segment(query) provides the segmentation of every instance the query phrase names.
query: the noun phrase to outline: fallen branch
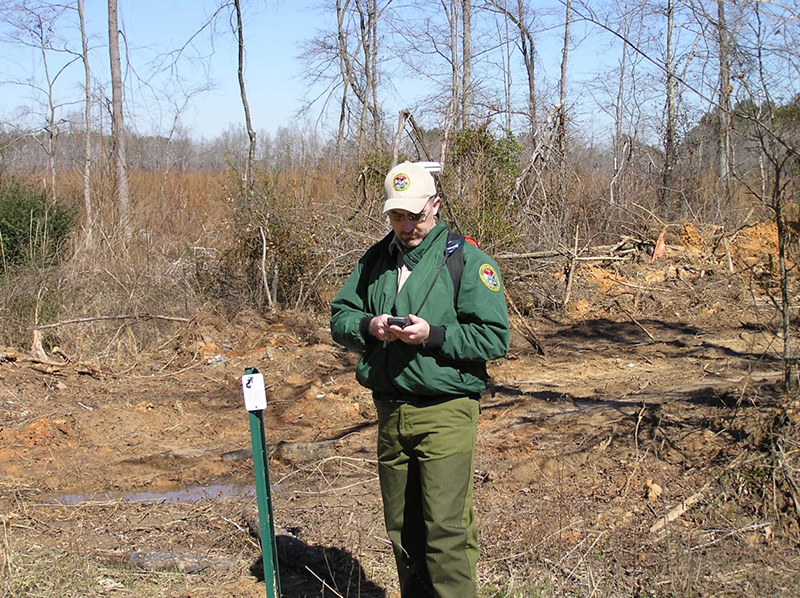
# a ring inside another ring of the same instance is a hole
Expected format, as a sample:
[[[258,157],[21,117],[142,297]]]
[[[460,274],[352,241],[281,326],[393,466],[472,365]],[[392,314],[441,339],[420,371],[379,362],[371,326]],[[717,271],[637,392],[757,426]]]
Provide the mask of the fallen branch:
[[[49,329],[71,324],[92,322],[97,321],[120,320],[133,319],[151,319],[187,323],[191,320],[188,318],[151,314],[130,314],[126,315],[121,315],[99,316],[81,318],[77,318],[49,324],[35,326],[33,330],[40,330]]]
[[[270,458],[291,462],[315,460],[320,459],[334,455],[339,442],[338,440],[325,440],[314,442],[301,442],[279,441],[270,451]]]
[[[131,320],[152,319],[188,323],[191,319],[172,316],[168,316],[152,314],[130,314],[126,315],[98,316],[72,319],[33,327],[33,337],[31,349],[31,354],[37,362],[52,366],[64,366],[68,360],[62,352],[62,357],[65,357],[65,362],[56,362],[50,359],[43,347],[42,340],[42,330],[55,328],[66,325],[98,321],[121,320]]]
[[[136,552],[96,551],[91,557],[102,564],[128,566],[150,571],[178,571],[182,573],[199,573],[210,568],[228,570],[232,569],[237,563],[232,559],[164,552]]]
[[[547,250],[535,252],[512,253],[508,252],[497,253],[494,257],[499,260],[526,259],[538,259],[569,256],[580,261],[591,261],[622,260],[626,256],[637,251],[637,247],[653,244],[629,237],[625,237],[613,245],[604,245],[584,248],[579,252],[583,254],[591,253],[598,254],[594,257],[590,256],[577,257],[578,250],[566,249]]]
[[[620,256],[595,256],[579,257],[575,258],[575,261],[583,262],[600,261],[624,261],[629,259],[623,255]]]
[[[570,252],[562,250],[553,250],[549,251],[534,252],[520,253],[500,253],[495,256],[497,260],[510,259],[535,259],[557,257],[566,255]]]
[[[707,488],[705,485],[701,490],[691,496],[683,501],[663,517],[654,523],[650,530],[650,534],[656,534],[664,530],[667,525],[680,517],[688,511],[698,502],[699,502]]]
[[[650,287],[628,283],[621,280],[615,278],[611,278],[610,280],[612,284],[618,284],[626,287],[638,289],[642,290],[651,291],[667,292],[669,290],[664,288],[656,287]]]
[[[702,544],[693,547],[688,550],[692,551],[704,550],[732,536],[746,532],[755,531],[762,529],[768,529],[772,527],[770,522],[749,525],[742,528],[730,531],[723,536]]]
[[[544,356],[545,352],[544,346],[541,342],[536,334],[528,324],[526,320],[522,315],[510,295],[506,293],[507,304],[510,306],[518,317],[518,320],[524,329],[519,331],[534,348],[538,354]]]

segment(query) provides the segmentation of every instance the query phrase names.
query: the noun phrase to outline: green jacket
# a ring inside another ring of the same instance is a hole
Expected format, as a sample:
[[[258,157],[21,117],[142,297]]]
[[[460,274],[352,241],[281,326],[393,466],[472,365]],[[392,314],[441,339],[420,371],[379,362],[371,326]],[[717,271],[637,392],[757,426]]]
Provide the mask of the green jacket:
[[[442,398],[477,395],[487,387],[486,361],[502,357],[507,351],[510,337],[506,302],[497,265],[487,254],[468,242],[464,243],[464,266],[456,308],[453,283],[444,261],[448,227],[440,220],[420,245],[406,255],[405,259],[412,272],[398,294],[396,256],[388,251],[393,232],[369,249],[361,259],[332,303],[331,330],[334,341],[363,354],[356,369],[358,383],[372,390],[374,398],[402,400],[408,397]],[[385,313],[401,317],[413,312],[431,325],[431,333],[425,348],[400,341],[382,342],[370,335],[368,329],[370,318]],[[430,294],[420,309],[420,305],[430,289]]]

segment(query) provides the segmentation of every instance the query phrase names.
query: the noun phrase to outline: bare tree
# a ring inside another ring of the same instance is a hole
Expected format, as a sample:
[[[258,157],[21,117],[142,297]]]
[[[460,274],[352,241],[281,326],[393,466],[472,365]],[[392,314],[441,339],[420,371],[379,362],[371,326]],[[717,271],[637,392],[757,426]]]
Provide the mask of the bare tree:
[[[731,171],[733,163],[731,104],[730,100],[732,91],[731,84],[730,67],[729,63],[731,50],[729,39],[728,28],[725,12],[725,0],[717,0],[717,25],[719,72],[719,137],[718,178],[723,186],[726,205],[731,201]]]
[[[789,201],[795,201],[798,195],[797,180],[800,163],[800,134],[797,123],[800,112],[796,95],[793,103],[781,110],[773,96],[774,90],[785,88],[787,76],[793,83],[800,56],[792,34],[783,33],[790,42],[785,45],[772,42],[771,38],[783,28],[797,27],[800,11],[789,5],[753,2],[750,6],[750,40],[740,40],[740,48],[748,54],[748,62],[753,65],[752,71],[739,79],[748,98],[736,113],[746,119],[745,136],[757,142],[747,147],[752,152],[758,152],[756,166],[761,184],[756,188],[751,182],[752,177],[737,173],[737,179],[755,197],[772,210],[778,230],[778,267],[781,281],[780,296],[781,329],[783,342],[782,361],[785,388],[796,388],[795,365],[792,355],[792,298],[789,287],[789,231],[786,210]]]
[[[108,25],[110,65],[112,89],[112,151],[116,180],[116,191],[120,225],[125,239],[129,241],[132,237],[132,228],[130,210],[130,197],[126,158],[126,136],[123,112],[123,90],[119,44],[118,8],[117,0],[108,0]]]
[[[461,46],[462,46],[462,78],[461,87],[462,91],[461,106],[461,127],[465,128],[469,127],[471,122],[470,115],[472,108],[472,99],[473,93],[471,77],[472,71],[472,45],[471,41],[472,25],[472,0],[461,0],[462,31],[463,31]]]
[[[663,215],[668,216],[671,208],[671,195],[673,182],[672,178],[675,161],[676,121],[676,87],[673,40],[674,28],[674,0],[667,0],[666,15],[666,56],[665,60],[666,78],[666,95],[664,145],[665,149],[662,176],[662,185],[660,201]]]
[[[613,154],[613,173],[610,188],[609,200],[612,205],[615,203],[615,192],[617,180],[622,172],[625,158],[627,144],[631,141],[623,138],[624,117],[623,113],[624,107],[624,101],[625,81],[628,59],[628,48],[627,44],[622,44],[622,51],[619,63],[619,74],[614,114],[614,131],[613,146],[612,150]]]
[[[556,136],[559,154],[559,172],[558,179],[559,197],[563,201],[566,195],[567,163],[567,135],[566,126],[567,116],[566,112],[567,90],[567,73],[570,39],[570,29],[572,0],[566,0],[565,11],[564,40],[562,50],[562,58],[559,91],[559,102],[557,113]]]
[[[507,3],[496,0],[489,0],[487,7],[491,10],[502,14],[506,20],[513,24],[519,35],[518,42],[519,48],[525,69],[527,88],[527,116],[529,124],[529,131],[532,141],[537,135],[538,128],[537,109],[537,90],[535,74],[536,46],[531,23],[528,20],[525,0],[517,0],[515,12],[508,8]]]
[[[445,114],[444,133],[440,161],[445,163],[450,148],[453,130],[470,126],[472,105],[474,93],[472,78],[472,0],[450,0],[449,4],[444,0],[440,0],[443,14],[449,27],[449,48],[450,86],[449,92],[450,100]]]
[[[245,124],[249,140],[249,146],[247,159],[244,174],[244,206],[245,210],[249,209],[249,197],[253,187],[253,167],[256,145],[256,133],[252,125],[249,103],[247,97],[244,76],[245,46],[241,5],[240,0],[234,0],[234,5],[236,21],[236,29],[238,53],[238,79],[241,99],[245,116]]]
[[[83,177],[84,181],[84,206],[86,219],[87,239],[92,240],[94,221],[91,192],[91,154],[92,142],[91,131],[92,127],[91,118],[91,72],[88,55],[89,49],[85,21],[84,0],[76,0],[79,18],[81,38],[82,56],[85,78],[84,97],[84,120],[85,124],[84,167]]]
[[[365,70],[365,83],[370,93],[371,100],[370,107],[373,123],[373,148],[377,149],[381,139],[382,116],[379,108],[378,89],[378,24],[379,12],[377,0],[366,0],[366,10],[360,9],[362,37],[364,41],[364,59],[365,65],[369,65]]]
[[[636,140],[631,131],[637,126],[631,115],[641,103],[635,92],[636,79],[635,74],[636,61],[628,43],[622,43],[618,69],[617,87],[614,102],[614,133],[612,147],[613,170],[609,190],[609,200],[612,205],[622,200],[620,190],[624,187],[620,184],[624,177],[626,162]],[[639,6],[624,0],[619,9],[619,30],[624,39],[637,42],[641,33],[644,10]]]
[[[341,100],[337,134],[336,141],[336,154],[340,164],[343,157],[342,153],[347,115],[347,111],[348,91],[350,87],[347,83],[349,75],[348,64],[349,66],[347,47],[347,31],[344,26],[346,6],[349,0],[343,5],[341,0],[337,0],[336,4],[337,18],[337,45],[338,51],[336,55],[338,59],[339,73],[342,82],[341,89]]]
[[[357,160],[361,160],[370,145],[374,148],[383,147],[383,117],[380,105],[380,45],[379,26],[392,0],[386,0],[380,5],[377,0],[337,0],[332,7],[326,2],[323,10],[335,9],[336,31],[324,31],[304,43],[304,77],[309,83],[309,90],[314,90],[318,84],[324,84],[324,89],[320,95],[306,98],[306,103],[301,112],[306,112],[321,102],[323,115],[330,101],[335,100],[338,107],[337,122],[336,153],[338,161],[343,158],[345,138],[349,134],[355,134]]]
[[[50,198],[54,203],[57,199],[57,185],[55,159],[56,145],[59,132],[59,124],[56,118],[56,105],[54,95],[54,88],[55,78],[51,76],[47,55],[47,50],[51,43],[50,34],[52,27],[49,23],[46,25],[41,15],[34,12],[29,12],[32,22],[32,32],[39,44],[47,89],[48,112],[47,143],[47,152],[50,162]]]
[[[358,45],[360,57],[356,55],[355,61],[350,62],[348,82],[361,102],[361,108],[358,139],[358,156],[359,162],[364,155],[369,113],[373,113],[373,140],[377,140],[377,128],[379,119],[375,118],[377,109],[373,101],[377,96],[376,83],[376,74],[373,69],[377,62],[374,53],[378,50],[373,43],[377,36],[376,31],[375,11],[371,10],[374,5],[374,0],[355,0],[354,7],[358,15]],[[358,82],[354,67],[359,61],[361,67],[358,72],[362,82]]]
[[[66,42],[58,36],[58,26],[68,7],[52,3],[35,0],[22,0],[8,4],[0,9],[0,18],[12,27],[12,43],[30,48],[40,56],[43,79],[43,83],[37,82],[33,75],[26,81],[19,81],[15,83],[28,86],[43,96],[45,105],[45,124],[42,128],[42,135],[36,135],[36,139],[40,142],[48,159],[48,199],[54,203],[58,198],[58,183],[56,163],[57,147],[61,124],[58,114],[67,102],[57,97],[56,84],[76,58]],[[56,54],[67,55],[71,57],[55,67],[51,66],[51,59]]]
[[[450,88],[450,98],[444,118],[444,132],[440,160],[443,164],[447,161],[447,157],[450,147],[453,129],[458,127],[460,116],[459,108],[461,103],[460,98],[462,93],[461,86],[460,66],[461,62],[458,42],[459,38],[458,0],[450,0],[449,8],[445,0],[441,0],[443,12],[447,19],[449,27],[449,45],[450,55],[449,59],[451,83]]]

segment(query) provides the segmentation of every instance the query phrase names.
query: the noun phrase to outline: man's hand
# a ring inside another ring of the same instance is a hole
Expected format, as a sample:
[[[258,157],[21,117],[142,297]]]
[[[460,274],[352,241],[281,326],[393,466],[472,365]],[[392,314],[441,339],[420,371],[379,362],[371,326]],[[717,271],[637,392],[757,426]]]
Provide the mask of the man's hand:
[[[398,339],[408,344],[417,345],[424,343],[428,339],[430,332],[430,326],[427,321],[413,314],[409,314],[408,318],[411,323],[404,327],[394,326],[389,327],[390,333],[394,339]]]
[[[396,340],[397,337],[389,325],[387,321],[390,316],[387,314],[383,314],[378,316],[373,317],[369,325],[369,331],[372,336],[381,341],[390,342]],[[395,331],[399,327],[394,327]]]

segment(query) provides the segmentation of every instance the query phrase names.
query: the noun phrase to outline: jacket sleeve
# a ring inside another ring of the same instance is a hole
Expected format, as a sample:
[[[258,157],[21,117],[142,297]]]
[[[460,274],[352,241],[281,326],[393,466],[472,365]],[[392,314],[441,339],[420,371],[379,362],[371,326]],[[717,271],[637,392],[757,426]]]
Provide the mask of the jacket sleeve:
[[[465,262],[461,280],[457,306],[458,322],[445,324],[440,347],[437,352],[444,357],[458,361],[477,362],[500,358],[505,355],[509,347],[510,337],[508,314],[502,279],[495,261],[479,249],[466,245],[465,250]]]
[[[330,326],[333,340],[349,349],[362,353],[366,348],[370,338],[368,329],[369,323],[374,314],[366,312],[366,283],[362,279],[362,274],[364,270],[365,259],[362,257],[331,304],[331,311]]]

